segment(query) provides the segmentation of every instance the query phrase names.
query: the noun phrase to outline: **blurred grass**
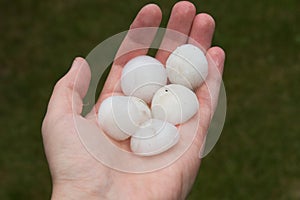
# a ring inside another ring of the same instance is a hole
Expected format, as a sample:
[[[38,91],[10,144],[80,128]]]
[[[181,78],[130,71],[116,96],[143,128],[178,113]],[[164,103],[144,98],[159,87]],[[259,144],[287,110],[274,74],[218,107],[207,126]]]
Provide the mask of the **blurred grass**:
[[[300,199],[300,128],[298,115],[300,111],[300,50],[300,0],[232,1],[226,0],[222,1],[212,0],[210,1],[193,1],[200,12],[207,12],[214,16],[217,24],[214,44],[222,46],[227,54],[226,66],[224,78],[228,100],[228,107],[226,123],[221,137],[213,151],[204,159],[196,183],[188,199]],[[76,0],[54,1],[18,0],[14,1],[0,0],[0,136],[0,199],[46,199],[50,197],[51,189],[50,177],[43,151],[40,129],[42,119],[54,84],[68,69],[74,57],[78,55],[85,56],[97,44],[113,34],[126,30],[139,9],[149,1],[142,0],[114,1],[102,0],[82,1]],[[165,26],[172,7],[176,0],[152,1],[162,8],[164,15],[163,27]]]

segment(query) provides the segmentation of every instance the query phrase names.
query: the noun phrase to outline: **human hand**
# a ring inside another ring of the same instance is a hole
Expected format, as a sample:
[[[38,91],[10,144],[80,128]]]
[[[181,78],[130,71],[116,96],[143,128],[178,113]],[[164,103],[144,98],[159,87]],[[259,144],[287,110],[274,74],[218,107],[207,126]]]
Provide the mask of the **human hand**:
[[[213,111],[213,107],[217,100],[221,78],[218,74],[222,73],[225,56],[223,50],[218,47],[210,47],[214,29],[214,20],[207,14],[196,14],[195,8],[190,2],[178,2],[173,9],[166,29],[173,29],[191,37],[205,50],[209,65],[209,72],[205,84],[195,91],[201,105],[199,112],[201,118],[198,132],[190,148],[177,160],[169,166],[151,173],[136,174],[120,172],[109,168],[96,160],[89,154],[79,139],[74,122],[74,116],[87,121],[80,114],[82,110],[82,100],[87,91],[91,75],[87,62],[81,58],[76,58],[69,72],[56,84],[48,106],[48,110],[43,123],[42,131],[45,150],[52,178],[53,186],[52,199],[173,199],[184,199],[190,190],[197,174],[200,165],[199,152],[204,140],[204,136],[208,128]],[[114,64],[95,108],[97,110],[102,100],[116,91],[113,83],[117,82],[120,78],[123,65],[134,56],[147,54],[147,48],[128,55]],[[158,27],[161,20],[161,10],[155,5],[151,4],[142,8],[131,25],[131,29],[142,27]],[[178,46],[191,41],[177,41],[163,40],[162,45],[167,45],[174,49]],[[159,50],[155,57],[164,64],[169,54],[165,51]],[[121,46],[126,46],[136,38],[125,38]],[[119,146],[126,148],[129,143],[123,142]],[[190,122],[182,126],[188,126]],[[152,41],[150,37],[149,46]],[[191,121],[196,120],[194,117]]]

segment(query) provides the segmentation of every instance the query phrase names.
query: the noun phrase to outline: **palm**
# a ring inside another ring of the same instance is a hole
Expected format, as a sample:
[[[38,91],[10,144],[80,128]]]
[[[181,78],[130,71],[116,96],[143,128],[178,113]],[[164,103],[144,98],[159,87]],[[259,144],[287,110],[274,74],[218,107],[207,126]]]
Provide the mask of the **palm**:
[[[174,199],[182,194],[186,194],[187,193],[195,178],[200,161],[197,157],[200,149],[193,145],[181,158],[170,166],[160,170],[151,173],[139,174],[124,173],[108,168],[97,161],[86,151],[77,135],[72,115],[64,117],[62,124],[58,123],[53,131],[61,133],[57,135],[57,137],[52,139],[64,147],[62,152],[61,150],[59,154],[55,154],[56,149],[49,145],[47,149],[48,142],[45,142],[46,150],[46,155],[55,155],[53,156],[48,156],[51,172],[53,177],[57,177],[53,181],[58,184],[68,184],[68,182],[72,181],[91,187],[94,191],[98,190],[110,197],[116,195],[115,198],[119,199],[122,197],[134,197],[137,199],[144,199],[148,196],[154,199]],[[66,140],[65,132],[76,137],[70,137]]]
[[[196,92],[202,108],[197,112],[202,116],[195,139],[189,149],[176,161],[169,166],[151,173],[137,174],[125,173],[114,170],[102,164],[94,159],[86,150],[78,136],[73,116],[74,112],[84,123],[96,123],[91,120],[82,118],[80,114],[82,108],[81,104],[73,106],[72,98],[67,98],[63,100],[56,98],[57,94],[64,97],[70,96],[73,90],[78,90],[78,96],[82,99],[87,89],[88,83],[82,79],[78,85],[83,85],[78,89],[68,77],[75,76],[74,72],[69,72],[57,85],[49,104],[48,112],[43,125],[43,136],[46,154],[54,184],[58,185],[71,183],[77,185],[85,185],[85,189],[106,196],[124,199],[126,196],[139,198],[142,195],[144,200],[147,195],[153,199],[175,199],[179,197],[184,198],[188,192],[196,176],[198,168],[200,164],[199,153],[203,140],[203,136],[208,126],[212,112],[211,105],[217,99],[211,99],[207,89],[207,85],[214,85],[215,80],[213,68],[218,68],[222,71],[224,58],[224,54],[221,49],[216,47],[210,48],[211,41],[214,29],[214,22],[212,18],[205,14],[200,14],[195,17],[195,8],[191,3],[185,2],[179,2],[174,7],[167,28],[175,30],[189,36],[195,40],[206,52],[209,64],[209,74],[206,85],[201,86]],[[146,54],[147,49],[137,51],[114,64],[98,101],[95,106],[96,110],[104,98],[116,91],[112,83],[118,82],[124,63],[134,56]],[[161,13],[159,7],[152,5],[148,5],[141,10],[132,24],[131,28],[149,27],[155,27],[159,26],[161,18]],[[168,45],[171,49],[175,49],[179,45],[189,42],[185,40],[172,42],[163,40],[163,45]],[[164,64],[169,54],[159,50],[155,57]],[[187,131],[194,123],[198,123],[196,116],[182,126],[182,130]],[[125,46],[133,42],[138,42],[138,38],[125,39],[121,46]],[[62,110],[58,111],[52,111],[55,104],[62,104]],[[80,71],[82,77],[89,73],[86,67]],[[124,142],[118,145],[128,149],[128,143]],[[211,92],[218,93],[218,87],[215,87]],[[150,46],[152,38],[149,43]]]

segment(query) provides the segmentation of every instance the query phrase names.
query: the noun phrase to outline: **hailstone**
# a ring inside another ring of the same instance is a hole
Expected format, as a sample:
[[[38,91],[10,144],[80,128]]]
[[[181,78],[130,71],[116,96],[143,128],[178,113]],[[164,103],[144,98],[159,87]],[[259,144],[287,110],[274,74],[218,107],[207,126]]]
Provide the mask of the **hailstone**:
[[[179,134],[177,128],[173,125],[167,122],[156,119],[151,119],[143,124],[132,136],[131,139],[130,146],[133,153],[144,156],[150,156],[159,154],[171,148],[178,142],[179,138]]]
[[[171,84],[163,87],[157,91],[153,97],[151,107],[153,119],[154,118],[162,120],[165,120],[175,125],[183,123],[187,121],[197,113],[199,107],[199,103],[197,98],[194,92],[186,87],[178,84]]]
[[[167,83],[167,75],[166,70],[162,63],[158,61],[158,60],[154,58],[149,56],[144,55],[140,56],[134,58],[127,63],[124,67],[122,72],[121,81],[121,86],[122,90],[125,95],[135,96],[143,100],[148,103],[150,102],[153,96],[156,91]]]
[[[193,45],[189,44],[185,44],[180,46],[173,51],[166,61],[166,65],[167,75],[171,83],[180,84],[191,89],[195,89],[201,85],[207,76],[208,72],[208,63],[206,57],[202,51],[197,47]]]
[[[146,103],[142,100],[136,97],[124,96],[112,96],[105,99],[101,104],[98,113],[98,121],[101,127],[105,133],[111,137],[116,140],[124,140],[131,136],[139,127],[143,123],[151,118],[151,112],[149,108]]]

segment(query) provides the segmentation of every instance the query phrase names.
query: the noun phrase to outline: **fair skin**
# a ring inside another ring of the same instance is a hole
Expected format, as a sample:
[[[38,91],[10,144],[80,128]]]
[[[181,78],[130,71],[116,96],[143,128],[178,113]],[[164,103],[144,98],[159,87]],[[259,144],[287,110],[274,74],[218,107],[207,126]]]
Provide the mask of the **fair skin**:
[[[209,95],[206,85],[202,86],[195,91],[201,105],[199,112],[202,117],[197,135],[190,148],[180,158],[170,165],[162,169],[149,173],[134,174],[121,172],[108,167],[93,158],[85,149],[77,135],[72,115],[80,115],[82,108],[82,100],[87,91],[90,79],[90,73],[88,65],[83,58],[76,58],[67,74],[59,80],[55,87],[49,103],[47,112],[43,122],[42,131],[44,145],[53,183],[52,199],[185,199],[191,189],[200,165],[199,152],[203,141],[203,137],[209,125],[213,110],[212,105],[216,103],[217,99],[210,96],[218,96],[220,78],[216,73],[222,73],[225,55],[222,49],[218,47],[211,47],[211,42],[214,30],[214,21],[211,16],[203,13],[196,15],[196,10],[193,4],[183,1],[174,5],[167,28],[175,30],[188,35],[200,44],[205,51],[209,64],[209,74],[205,83],[212,86],[211,95]],[[140,10],[130,28],[147,27],[159,27],[162,15],[160,7],[150,4]],[[123,65],[133,56],[146,54],[148,50],[139,50],[114,64],[95,108],[97,109],[102,100],[113,92],[114,84],[119,78]],[[169,54],[163,51],[158,51],[156,57],[164,64]],[[163,40],[174,48],[190,41],[178,41],[174,44]],[[130,39],[124,39],[122,46],[131,43]],[[129,144],[124,142],[119,146],[125,146]],[[74,84],[76,78],[78,83]]]

